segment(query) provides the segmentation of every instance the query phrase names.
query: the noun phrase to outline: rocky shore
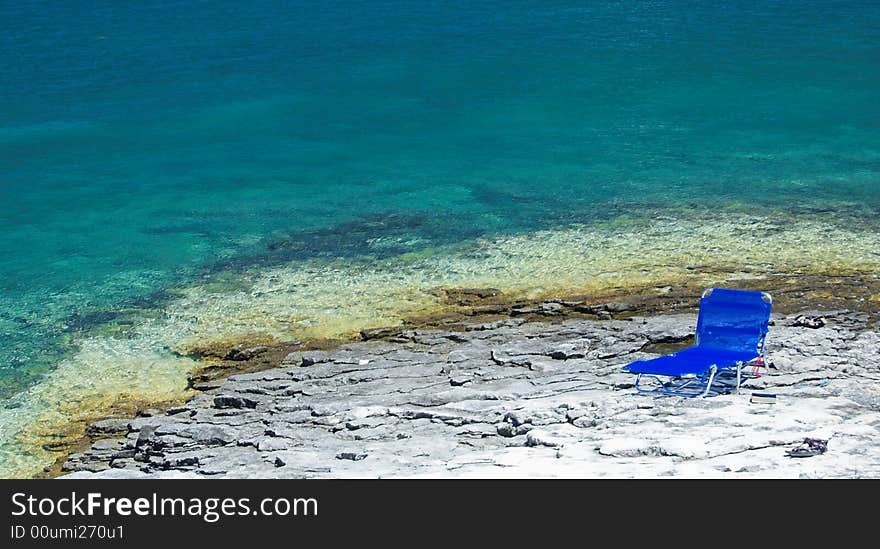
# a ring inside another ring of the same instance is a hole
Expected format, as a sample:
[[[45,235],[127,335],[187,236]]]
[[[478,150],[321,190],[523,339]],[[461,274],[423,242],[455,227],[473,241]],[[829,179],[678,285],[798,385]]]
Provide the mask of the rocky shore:
[[[63,466],[66,478],[173,477],[523,477],[880,477],[880,335],[864,313],[845,311],[775,315],[767,345],[769,365],[760,378],[750,379],[740,393],[701,399],[645,396],[633,391],[634,376],[619,371],[623,364],[688,346],[697,315],[674,314],[616,319],[611,310],[594,318],[531,319],[515,316],[489,322],[465,324],[456,330],[424,329],[365,334],[366,341],[343,344],[335,349],[291,352],[275,368],[232,376],[209,387],[184,405],[148,417],[107,419],[90,426],[90,434],[97,439],[87,451],[71,455]],[[786,457],[784,450],[808,436],[830,439],[826,454],[800,459]],[[748,396],[754,390],[777,393],[777,404],[751,404]]]

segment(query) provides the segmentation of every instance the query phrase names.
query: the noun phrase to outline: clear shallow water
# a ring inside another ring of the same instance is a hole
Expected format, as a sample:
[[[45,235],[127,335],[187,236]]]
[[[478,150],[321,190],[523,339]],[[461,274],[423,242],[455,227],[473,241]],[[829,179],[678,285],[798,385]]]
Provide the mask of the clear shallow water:
[[[370,307],[347,318],[329,302],[341,286],[363,284],[346,294],[354,300],[377,280],[351,278],[351,261],[390,261],[407,251],[434,262],[397,279],[386,274],[367,303],[395,300],[382,320],[427,304],[401,289],[452,280],[538,287],[561,273],[498,260],[492,273],[476,273],[450,246],[578,224],[595,225],[662,215],[713,222],[704,212],[720,207],[759,214],[785,212],[811,219],[833,216],[846,244],[802,255],[818,265],[837,253],[845,265],[870,265],[873,257],[856,251],[873,242],[880,199],[880,11],[874,2],[595,2],[432,2],[145,2],[129,7],[116,2],[6,3],[0,6],[0,194],[0,396],[22,411],[37,405],[20,393],[60,371],[81,372],[83,393],[133,349],[150,360],[125,362],[123,382],[170,395],[186,365],[162,361],[161,350],[204,330],[222,338],[228,316],[239,333],[268,323],[279,337],[278,318],[298,326],[353,326],[376,317]],[[274,268],[281,283],[326,284],[283,308],[253,289]],[[578,271],[565,284],[587,286],[593,276],[636,271],[623,254],[593,257],[603,269]],[[817,239],[807,233],[773,241],[780,254]],[[669,227],[668,240],[688,238],[699,226],[692,221]],[[199,327],[177,325],[177,315],[202,318]],[[58,397],[43,392],[38,405],[50,410]],[[9,449],[15,429],[4,430],[0,446]],[[651,239],[652,260],[669,254]],[[120,332],[138,342],[117,350]],[[241,318],[241,299],[258,305]],[[523,250],[545,240],[513,240]],[[212,298],[191,299],[208,283]],[[145,329],[157,317],[173,326]],[[570,247],[572,232],[552,245]],[[554,266],[577,260],[564,252]]]

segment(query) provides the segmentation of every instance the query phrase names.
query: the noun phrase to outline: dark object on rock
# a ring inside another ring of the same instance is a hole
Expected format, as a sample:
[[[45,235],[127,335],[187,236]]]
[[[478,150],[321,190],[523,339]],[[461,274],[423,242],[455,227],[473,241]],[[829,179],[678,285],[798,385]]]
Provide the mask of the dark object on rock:
[[[282,467],[286,465],[286,464],[280,457],[276,457],[274,461],[274,466],[277,467]]]
[[[756,393],[752,392],[750,400],[750,403],[765,404],[775,404],[777,401],[776,394],[766,393]]]
[[[792,326],[800,327],[804,327],[814,329],[822,328],[827,324],[826,319],[823,317],[808,316],[804,315],[800,315],[795,318]]]
[[[365,459],[368,455],[364,453],[346,452],[341,452],[336,455],[336,459],[344,460],[359,461]]]
[[[786,452],[787,457],[810,457],[826,453],[828,440],[809,438],[804,438],[803,442]]]
[[[109,434],[124,433],[128,432],[128,425],[130,420],[118,418],[111,418],[95,422],[86,429],[86,433],[91,436],[104,436]]]
[[[267,351],[269,347],[263,346],[252,347],[243,349],[239,348],[233,348],[228,352],[224,358],[227,360],[236,361],[244,361],[249,360]]]
[[[386,338],[399,335],[400,328],[386,327],[385,328],[367,329],[361,330],[360,333],[361,339],[365,341],[369,340]]]
[[[505,359],[501,357],[493,350],[490,350],[490,356],[491,360],[496,364],[501,366],[505,366],[524,367],[531,369],[532,364],[531,361],[527,360],[516,361],[516,360]]]
[[[171,469],[177,469],[187,467],[199,466],[199,457],[192,457],[176,458],[162,460],[161,468],[166,470]]]
[[[454,387],[459,386],[463,386],[468,383],[469,383],[473,380],[473,376],[451,376],[450,379],[450,385]]]
[[[563,360],[583,358],[585,357],[585,354],[581,352],[575,351],[554,350],[549,353],[550,357],[556,360]]]
[[[218,395],[213,399],[214,406],[221,409],[226,408],[256,408],[257,402],[253,400],[243,397],[236,397],[232,396]]]

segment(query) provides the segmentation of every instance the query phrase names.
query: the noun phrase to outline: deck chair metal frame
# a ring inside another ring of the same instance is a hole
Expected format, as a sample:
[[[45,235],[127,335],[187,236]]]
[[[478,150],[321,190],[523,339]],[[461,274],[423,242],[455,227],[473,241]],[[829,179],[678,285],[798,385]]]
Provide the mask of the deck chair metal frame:
[[[769,326],[772,298],[769,293],[717,288],[709,288],[702,294],[694,345],[679,352],[653,359],[636,361],[625,366],[623,370],[637,375],[634,388],[641,393],[656,393],[689,397],[703,397],[732,392],[738,392],[744,378],[755,377],[742,369],[749,364],[756,369],[764,364],[764,345]],[[731,309],[738,308],[749,315],[744,319],[753,323],[743,329],[735,325],[726,326],[718,320],[737,321],[735,316],[725,320],[723,313],[712,312],[717,304],[729,303]],[[644,379],[652,380],[654,386],[646,388],[641,385]],[[727,332],[741,331],[741,337],[732,337]]]

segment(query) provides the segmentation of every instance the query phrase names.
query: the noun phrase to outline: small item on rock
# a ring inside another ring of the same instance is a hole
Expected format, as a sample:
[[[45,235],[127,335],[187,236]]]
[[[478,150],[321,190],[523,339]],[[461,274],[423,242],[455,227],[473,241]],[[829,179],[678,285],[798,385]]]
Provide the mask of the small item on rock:
[[[761,404],[776,404],[776,395],[768,393],[752,393],[751,397],[750,402],[754,404],[756,403]]]
[[[341,452],[336,455],[336,459],[343,460],[360,461],[368,457],[368,454],[364,453],[350,452]]]
[[[787,457],[810,457],[826,453],[828,440],[809,438],[804,438],[803,442],[786,452]]]
[[[826,324],[826,319],[823,317],[808,316],[804,315],[798,315],[793,322],[793,326],[810,328],[813,329],[823,328]]]

